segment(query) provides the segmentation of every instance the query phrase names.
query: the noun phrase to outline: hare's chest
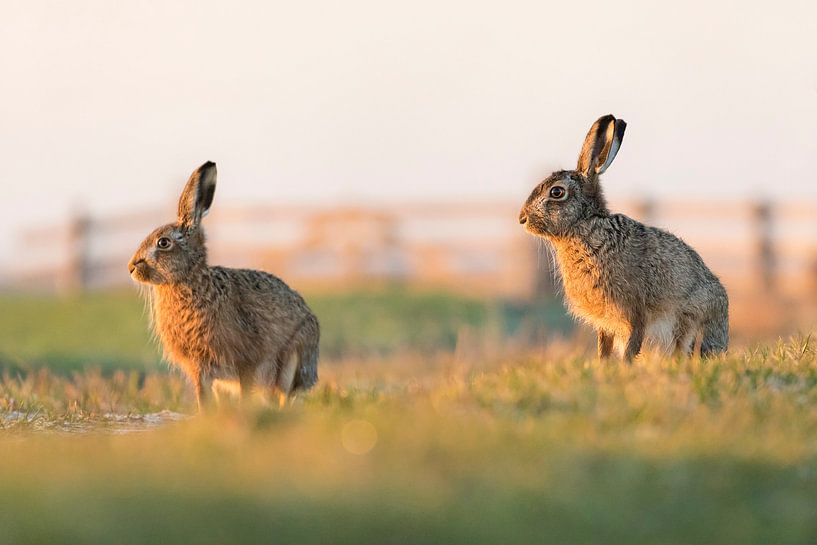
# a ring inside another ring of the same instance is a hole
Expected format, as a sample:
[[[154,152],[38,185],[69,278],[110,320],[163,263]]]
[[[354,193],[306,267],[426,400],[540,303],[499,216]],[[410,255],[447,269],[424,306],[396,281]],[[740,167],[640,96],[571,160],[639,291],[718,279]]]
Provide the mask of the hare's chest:
[[[617,299],[614,286],[610,281],[610,276],[606,266],[593,256],[581,251],[559,251],[557,255],[567,305],[571,313],[600,329],[615,330],[627,324]]]
[[[208,345],[212,343],[212,333],[207,321],[198,316],[182,313],[157,315],[157,328],[164,348],[173,355],[183,358],[201,359],[206,356],[205,350]]]
[[[223,355],[218,352],[220,327],[217,322],[217,317],[195,308],[176,306],[165,308],[160,305],[156,310],[154,315],[155,327],[166,355],[171,361],[183,367],[212,365],[223,359]]]

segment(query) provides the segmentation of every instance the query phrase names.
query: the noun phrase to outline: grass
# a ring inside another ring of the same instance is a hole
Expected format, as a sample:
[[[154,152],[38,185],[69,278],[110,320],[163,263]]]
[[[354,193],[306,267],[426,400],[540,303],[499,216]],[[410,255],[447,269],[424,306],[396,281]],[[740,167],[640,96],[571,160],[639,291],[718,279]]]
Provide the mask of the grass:
[[[85,367],[118,368],[156,368],[159,360],[158,352],[146,330],[147,322],[143,304],[133,292],[99,293],[69,298],[7,294],[0,297],[0,360],[7,367],[48,367],[54,369],[77,369]]]
[[[159,410],[191,412],[192,400],[184,381],[172,374],[128,370],[104,374],[97,371],[6,373],[0,384],[0,461],[0,543],[339,543],[782,544],[815,543],[817,536],[817,348],[809,337],[742,350],[709,362],[643,358],[632,366],[596,363],[582,348],[557,343],[538,353],[516,353],[478,358],[459,352],[415,353],[324,361],[320,385],[282,411],[252,406],[152,426]]]
[[[643,358],[632,366],[596,363],[586,343],[558,340],[567,327],[558,304],[526,305],[394,288],[385,291],[307,296],[323,325],[321,383],[280,412],[249,404],[194,418],[191,390],[180,375],[167,372],[148,336],[142,304],[132,293],[107,293],[66,300],[5,295],[0,300],[0,543],[424,543],[713,543],[814,543],[817,537],[817,347],[809,336],[735,351],[727,357],[706,362]]]

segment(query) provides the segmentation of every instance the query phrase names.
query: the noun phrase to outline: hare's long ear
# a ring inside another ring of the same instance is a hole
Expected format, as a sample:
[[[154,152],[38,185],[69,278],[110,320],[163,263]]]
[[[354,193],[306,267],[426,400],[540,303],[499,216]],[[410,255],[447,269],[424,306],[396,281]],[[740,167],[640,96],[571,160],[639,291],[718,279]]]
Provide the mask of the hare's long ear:
[[[592,126],[587,135],[578,160],[577,171],[590,178],[602,173],[610,166],[619,150],[626,128],[626,123],[622,120],[615,119],[613,115],[607,115],[598,119]]]
[[[181,195],[178,206],[178,224],[188,228],[197,228],[213,201],[216,185],[217,173],[216,164],[209,161],[193,172]]]
[[[612,132],[612,136],[606,144],[602,153],[599,158],[599,164],[596,168],[597,173],[601,174],[611,165],[619,150],[623,139],[626,128],[626,122],[620,119],[616,119],[613,124]],[[608,127],[608,133],[612,131]]]

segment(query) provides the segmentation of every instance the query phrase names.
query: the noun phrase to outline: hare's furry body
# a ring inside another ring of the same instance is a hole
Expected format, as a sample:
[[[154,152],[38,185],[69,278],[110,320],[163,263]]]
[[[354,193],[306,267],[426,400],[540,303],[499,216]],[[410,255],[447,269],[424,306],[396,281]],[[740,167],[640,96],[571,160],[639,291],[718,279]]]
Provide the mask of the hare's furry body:
[[[294,392],[312,387],[317,381],[319,330],[318,321],[301,296],[278,278],[265,272],[208,265],[204,233],[199,223],[212,200],[215,184],[215,164],[207,163],[193,174],[180,200],[178,222],[157,228],[146,238],[132,259],[129,268],[134,279],[148,285],[153,327],[162,345],[167,359],[184,370],[195,387],[199,405],[204,404],[211,388],[217,382],[244,395],[255,388],[263,394],[278,394],[280,402]]]
[[[643,330],[642,339],[665,352],[690,353],[697,333],[704,332],[702,354],[725,349],[728,342],[727,320],[728,304],[725,292],[716,278],[706,267],[697,253],[682,241],[668,232],[644,225],[624,215],[617,214],[590,218],[578,225],[574,235],[555,238],[551,241],[562,278],[566,299],[572,314],[590,324],[601,334],[617,340],[623,352],[633,330]],[[602,347],[603,356],[607,356],[611,347]]]
[[[235,381],[249,388],[258,384],[285,393],[308,389],[316,383],[319,329],[317,320],[301,297],[277,277],[260,271],[217,267],[207,267],[192,276],[188,282],[180,285],[159,285],[154,288],[153,313],[154,327],[169,360],[183,368],[197,386],[206,391],[212,380]],[[294,355],[300,363],[295,374],[288,377],[286,367]]]
[[[598,335],[598,352],[600,357],[607,358],[616,345],[628,361],[640,352],[645,341],[663,351],[691,355],[697,335],[701,336],[701,354],[705,356],[726,350],[728,343],[728,298],[723,286],[694,250],[677,237],[663,230],[647,226],[626,216],[609,212],[598,177],[612,161],[620,145],[626,123],[609,115],[599,119],[589,131],[576,171],[557,171],[536,187],[520,213],[520,220],[528,231],[551,243],[564,288],[565,298],[572,314],[595,328]]]

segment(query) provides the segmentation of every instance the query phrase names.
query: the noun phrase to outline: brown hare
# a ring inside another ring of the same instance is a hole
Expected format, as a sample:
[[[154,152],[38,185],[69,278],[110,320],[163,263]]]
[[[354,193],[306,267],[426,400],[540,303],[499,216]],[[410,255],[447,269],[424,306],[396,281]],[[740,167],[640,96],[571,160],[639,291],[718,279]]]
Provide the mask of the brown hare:
[[[700,354],[704,357],[727,350],[728,341],[728,298],[723,286],[692,248],[670,233],[641,223],[621,214],[610,214],[598,178],[612,163],[621,145],[626,126],[623,121],[607,114],[593,124],[583,144],[576,169],[554,172],[534,189],[521,210],[519,220],[530,233],[551,243],[562,280],[566,299],[570,312],[597,330],[599,358],[609,358],[614,345],[621,350],[626,361],[630,361],[639,354],[645,340],[664,351],[692,355],[697,335],[701,335]]]
[[[167,359],[184,370],[194,385],[200,411],[206,402],[212,386],[236,390],[243,396],[255,387],[263,394],[277,394],[281,405],[294,391],[310,389],[317,381],[319,323],[302,297],[277,277],[260,271],[209,266],[201,221],[213,202],[217,173],[215,163],[207,162],[192,174],[180,197],[176,222],[156,228],[141,244],[128,265],[131,278],[150,287],[146,291],[150,305],[153,328],[161,342]]]

